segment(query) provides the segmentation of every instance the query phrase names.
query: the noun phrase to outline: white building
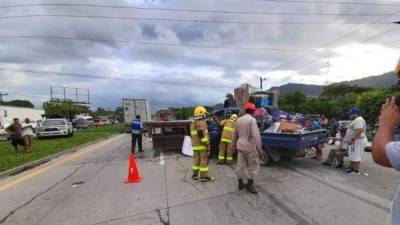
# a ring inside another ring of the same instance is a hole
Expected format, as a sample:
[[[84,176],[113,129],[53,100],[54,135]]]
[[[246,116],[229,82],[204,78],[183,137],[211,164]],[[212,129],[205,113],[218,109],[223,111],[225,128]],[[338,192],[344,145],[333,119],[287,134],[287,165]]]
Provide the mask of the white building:
[[[40,109],[27,108],[23,107],[19,107],[0,105],[0,141],[2,138],[3,140],[6,133],[4,129],[8,127],[13,121],[14,118],[19,118],[20,122],[22,122],[27,118],[28,118],[34,123],[43,119],[43,115],[45,114],[44,110]]]

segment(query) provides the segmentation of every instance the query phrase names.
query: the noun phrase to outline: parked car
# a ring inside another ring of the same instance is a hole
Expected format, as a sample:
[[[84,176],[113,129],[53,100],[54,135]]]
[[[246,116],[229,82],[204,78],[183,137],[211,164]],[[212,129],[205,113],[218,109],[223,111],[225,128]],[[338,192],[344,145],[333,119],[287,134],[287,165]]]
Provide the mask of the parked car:
[[[37,136],[38,138],[59,136],[68,137],[73,135],[73,127],[71,122],[69,122],[65,119],[47,119],[43,121],[42,126],[38,128],[37,132]]]
[[[75,128],[80,129],[86,129],[90,127],[91,123],[89,120],[81,118],[74,120],[75,126]]]
[[[96,127],[104,126],[106,124],[100,119],[94,119],[92,124],[91,125],[91,126]]]

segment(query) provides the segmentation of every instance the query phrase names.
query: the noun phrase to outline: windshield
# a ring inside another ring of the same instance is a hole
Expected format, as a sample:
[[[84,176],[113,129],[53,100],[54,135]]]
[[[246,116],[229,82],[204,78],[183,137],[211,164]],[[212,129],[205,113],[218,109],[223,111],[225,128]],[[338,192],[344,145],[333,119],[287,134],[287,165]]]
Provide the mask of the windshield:
[[[65,121],[63,120],[47,120],[43,122],[43,126],[54,126],[65,125]]]

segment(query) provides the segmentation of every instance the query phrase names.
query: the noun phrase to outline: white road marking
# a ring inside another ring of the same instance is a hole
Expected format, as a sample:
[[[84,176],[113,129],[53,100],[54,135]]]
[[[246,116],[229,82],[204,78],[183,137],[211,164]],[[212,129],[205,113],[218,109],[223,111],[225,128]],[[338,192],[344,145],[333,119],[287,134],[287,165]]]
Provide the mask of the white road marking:
[[[165,163],[164,154],[162,153],[160,153],[160,160],[159,164],[161,165],[165,165]]]

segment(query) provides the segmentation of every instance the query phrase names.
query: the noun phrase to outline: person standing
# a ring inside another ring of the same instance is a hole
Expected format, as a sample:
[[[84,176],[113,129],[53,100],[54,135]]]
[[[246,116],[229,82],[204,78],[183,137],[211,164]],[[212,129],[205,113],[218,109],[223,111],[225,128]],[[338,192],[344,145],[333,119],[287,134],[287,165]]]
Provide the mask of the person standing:
[[[142,139],[142,134],[144,127],[143,123],[141,120],[140,114],[135,117],[137,118],[133,120],[131,124],[132,142],[132,154],[134,154],[135,153],[136,143],[138,143],[138,146],[139,152],[143,152]]]
[[[198,180],[199,174],[201,182],[211,182],[215,181],[215,178],[209,176],[208,157],[210,153],[210,139],[208,130],[208,126],[206,120],[207,110],[202,106],[197,106],[194,111],[194,115],[195,119],[190,126],[191,138],[193,153],[193,163],[192,168],[193,172],[192,179]]]
[[[233,162],[233,156],[234,150],[232,147],[232,142],[233,134],[235,130],[235,124],[238,117],[237,114],[233,114],[230,118],[231,119],[227,119],[220,122],[220,126],[223,127],[222,135],[221,136],[221,140],[219,148],[219,152],[217,164],[221,165],[225,163],[225,159],[228,165],[231,165]]]
[[[257,194],[258,192],[254,186],[254,180],[257,175],[260,168],[260,163],[259,158],[263,158],[263,154],[261,138],[256,119],[253,116],[257,107],[252,103],[247,103],[245,107],[246,114],[238,119],[236,123],[236,127],[233,138],[233,142],[237,152],[238,152],[238,157],[237,161],[236,172],[238,179],[238,184],[239,190],[246,188],[250,193]],[[248,173],[247,180],[248,180],[247,184],[243,183],[245,178]]]
[[[31,122],[29,118],[26,118],[23,124],[22,125],[22,137],[26,146],[28,152],[32,150],[32,143],[34,131],[36,127]]]
[[[325,114],[321,114],[320,118],[319,120],[321,125],[323,129],[327,129],[327,128],[329,121]]]
[[[11,140],[11,144],[12,144],[17,154],[18,150],[18,145],[20,145],[24,147],[24,151],[26,152],[27,150],[27,148],[22,137],[22,127],[20,123],[18,118],[14,118],[13,120],[13,124],[12,124],[5,129],[10,135]]]
[[[224,102],[224,108],[235,107],[236,107],[236,103],[234,97],[231,93],[227,93],[229,94],[226,94],[226,100]]]
[[[395,170],[400,170],[400,142],[398,141],[394,142],[393,140],[396,132],[396,128],[400,123],[400,110],[396,104],[395,97],[390,98],[392,99],[387,99],[385,104],[382,106],[382,110],[379,121],[379,127],[375,136],[372,149],[372,155],[375,162],[376,163],[382,166],[397,169]],[[399,187],[393,201],[390,218],[390,222],[388,224],[392,225],[396,225],[400,224],[400,187]]]
[[[336,137],[337,134],[339,129],[339,125],[336,119],[337,118],[332,117],[332,118],[329,122],[329,127],[330,137],[332,137],[333,139],[331,145],[335,145],[336,142],[334,138]]]
[[[361,114],[359,108],[352,108],[349,114],[352,121],[348,129],[348,133],[350,140],[346,143],[348,143],[349,153],[348,151],[350,162],[351,160],[351,165],[350,170],[346,172],[349,175],[358,175],[360,174],[359,170],[360,164],[362,160],[362,156],[365,150],[365,148],[368,142],[366,135],[366,123]]]

